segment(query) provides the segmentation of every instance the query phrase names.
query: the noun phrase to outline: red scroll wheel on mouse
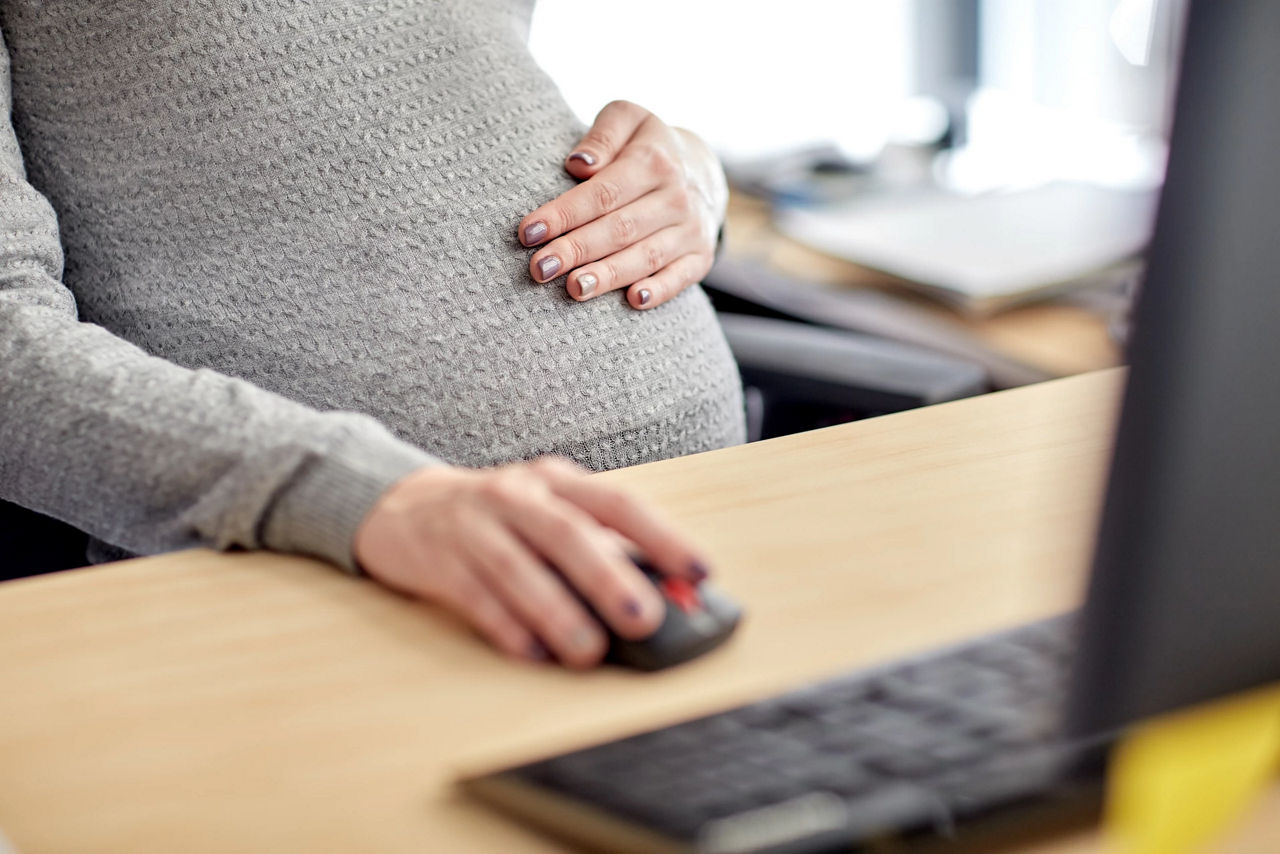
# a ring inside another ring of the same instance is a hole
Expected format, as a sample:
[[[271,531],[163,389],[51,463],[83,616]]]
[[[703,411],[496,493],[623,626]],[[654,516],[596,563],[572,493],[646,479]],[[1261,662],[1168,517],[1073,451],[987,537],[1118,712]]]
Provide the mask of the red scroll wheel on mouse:
[[[684,578],[676,577],[665,577],[659,584],[664,595],[685,613],[691,613],[702,608],[702,604],[696,588],[693,584]]]

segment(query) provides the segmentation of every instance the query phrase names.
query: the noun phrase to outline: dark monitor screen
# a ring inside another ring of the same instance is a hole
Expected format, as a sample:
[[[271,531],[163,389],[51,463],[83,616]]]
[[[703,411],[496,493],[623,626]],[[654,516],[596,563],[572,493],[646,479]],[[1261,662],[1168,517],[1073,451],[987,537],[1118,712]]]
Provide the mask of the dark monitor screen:
[[[1280,678],[1280,3],[1202,1],[1189,8],[1168,170],[1143,290],[1136,313],[1130,370],[1084,621],[1070,720],[1078,733],[1109,730],[1141,717]]]

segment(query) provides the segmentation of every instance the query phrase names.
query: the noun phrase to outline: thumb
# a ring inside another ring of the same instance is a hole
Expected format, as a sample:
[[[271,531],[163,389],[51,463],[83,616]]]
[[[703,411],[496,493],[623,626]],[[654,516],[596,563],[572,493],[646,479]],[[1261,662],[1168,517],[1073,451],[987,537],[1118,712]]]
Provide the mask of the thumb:
[[[641,125],[651,114],[642,107],[628,101],[618,100],[609,103],[599,112],[592,126],[566,158],[564,167],[574,178],[585,179],[591,177],[615,158]]]

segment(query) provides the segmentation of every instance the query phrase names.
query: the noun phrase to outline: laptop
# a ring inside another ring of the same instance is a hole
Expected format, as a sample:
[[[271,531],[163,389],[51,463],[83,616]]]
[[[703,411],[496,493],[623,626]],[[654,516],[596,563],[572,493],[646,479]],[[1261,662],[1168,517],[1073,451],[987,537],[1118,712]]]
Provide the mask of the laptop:
[[[1096,812],[1108,748],[1127,725],[1148,717],[1280,679],[1280,282],[1280,102],[1273,91],[1280,76],[1280,3],[1200,2],[1190,5],[1168,169],[1131,342],[1129,374],[1086,602],[1080,611],[870,670],[863,670],[723,712],[461,781],[466,791],[545,829],[603,851],[787,854],[964,842],[1016,815],[1022,828]]]

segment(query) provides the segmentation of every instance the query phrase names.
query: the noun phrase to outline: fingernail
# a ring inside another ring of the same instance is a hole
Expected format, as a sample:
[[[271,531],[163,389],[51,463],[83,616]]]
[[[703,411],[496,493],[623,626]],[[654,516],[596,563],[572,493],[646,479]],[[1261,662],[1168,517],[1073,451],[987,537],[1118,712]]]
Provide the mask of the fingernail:
[[[639,302],[640,306],[646,306],[650,302],[652,295],[650,289],[641,289],[639,292]]]
[[[634,599],[628,599],[623,604],[623,609],[626,614],[631,617],[639,617],[642,609],[638,601]]]
[[[577,278],[581,297],[587,297],[593,292],[598,282],[597,278],[594,274],[586,273],[581,275]]]
[[[533,640],[528,647],[528,657],[534,660],[545,661],[550,659],[550,653],[547,647],[538,640]]]
[[[543,280],[548,280],[552,278],[557,274],[561,267],[561,263],[557,256],[549,256],[537,262],[540,274]]]
[[[696,582],[700,582],[706,580],[709,576],[709,572],[705,565],[700,561],[694,561],[689,570],[690,577]]]
[[[584,627],[580,627],[574,631],[570,640],[571,645],[576,649],[581,650],[587,650],[595,647],[595,634],[591,629]]]
[[[548,233],[548,228],[545,222],[538,221],[531,224],[524,229],[523,242],[526,245],[533,245],[543,240]]]
[[[568,158],[569,161],[576,160],[580,161],[587,166],[593,166],[596,161],[593,155],[586,152],[577,151],[570,154]]]

